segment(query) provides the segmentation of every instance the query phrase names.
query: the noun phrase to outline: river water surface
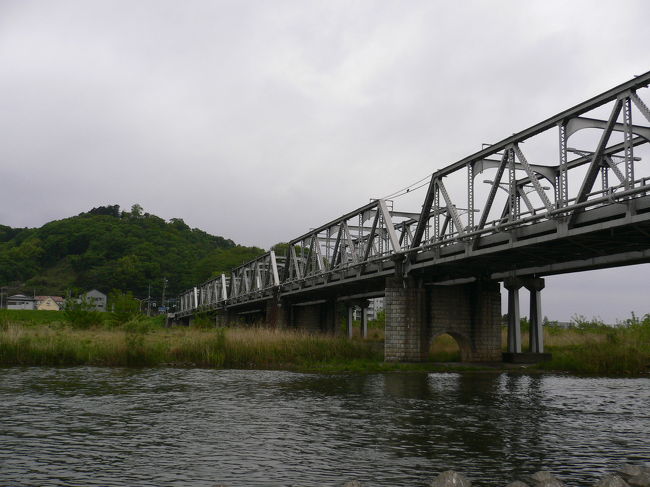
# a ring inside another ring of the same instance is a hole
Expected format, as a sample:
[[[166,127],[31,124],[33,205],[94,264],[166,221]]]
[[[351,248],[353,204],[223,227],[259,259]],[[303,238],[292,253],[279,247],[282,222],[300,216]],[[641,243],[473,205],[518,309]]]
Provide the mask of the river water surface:
[[[497,373],[404,373],[361,375],[321,375],[268,371],[89,368],[0,368],[0,485],[22,486],[87,485],[134,486],[214,486],[221,483],[232,486],[334,486],[355,478],[367,486],[422,486],[442,470],[455,469],[473,478],[478,485],[500,486],[544,468],[551,470],[572,485],[591,485],[598,476],[626,462],[643,463],[650,461],[650,379],[593,379],[562,376]]]

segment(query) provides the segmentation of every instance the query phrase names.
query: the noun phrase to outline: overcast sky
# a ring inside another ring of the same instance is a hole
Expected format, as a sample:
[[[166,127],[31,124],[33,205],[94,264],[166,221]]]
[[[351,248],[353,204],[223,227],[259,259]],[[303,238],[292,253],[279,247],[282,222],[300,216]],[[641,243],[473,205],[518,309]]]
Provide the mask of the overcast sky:
[[[191,226],[247,244],[265,247],[287,240],[414,181],[481,148],[481,143],[496,141],[650,69],[650,4],[647,0],[529,1],[246,1],[188,0],[60,1],[0,0],[0,223],[16,227],[37,226],[105,204],[120,204],[125,210],[135,203],[166,219],[181,217]],[[628,317],[629,311],[650,312],[648,266],[548,279],[543,312],[552,318],[566,320],[575,313],[611,320]]]

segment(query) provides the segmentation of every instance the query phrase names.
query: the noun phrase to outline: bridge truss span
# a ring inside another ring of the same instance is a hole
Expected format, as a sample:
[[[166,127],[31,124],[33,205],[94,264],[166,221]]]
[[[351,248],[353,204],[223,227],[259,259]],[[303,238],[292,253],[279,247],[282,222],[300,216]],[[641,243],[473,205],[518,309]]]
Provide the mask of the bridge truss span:
[[[647,106],[650,71],[434,172],[416,212],[397,210],[395,201],[380,198],[289,241],[283,257],[270,251],[256,259],[181,294],[179,316],[188,316],[200,309],[220,309],[285,296],[309,300],[324,292],[339,295],[359,293],[363,289],[381,287],[381,282],[392,275],[413,276],[430,284],[465,279],[499,279],[519,275],[543,275],[650,261],[650,111]]]

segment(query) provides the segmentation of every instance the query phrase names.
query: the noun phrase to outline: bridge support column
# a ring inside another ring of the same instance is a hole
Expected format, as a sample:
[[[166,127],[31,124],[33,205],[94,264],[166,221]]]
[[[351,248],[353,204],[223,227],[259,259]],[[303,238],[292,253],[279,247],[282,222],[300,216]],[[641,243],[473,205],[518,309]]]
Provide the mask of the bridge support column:
[[[426,360],[428,349],[427,329],[425,320],[426,296],[425,289],[417,284],[414,279],[394,277],[386,279],[385,298],[385,311],[386,315],[385,334],[385,361],[417,362]]]
[[[325,303],[314,303],[310,304],[301,304],[292,306],[293,320],[292,326],[311,332],[315,332],[322,331],[323,322],[322,317],[322,305]]]
[[[508,291],[508,352],[503,354],[503,361],[518,363],[537,363],[543,361],[550,360],[552,354],[544,353],[543,334],[541,307],[541,291],[545,285],[544,279],[538,278],[509,278],[504,281],[504,285]],[[522,286],[530,291],[530,328],[529,341],[530,347],[528,352],[522,353],[521,346],[520,316],[518,291]]]
[[[354,305],[348,303],[347,308],[347,322],[346,320],[347,328],[347,334],[348,338],[352,338],[353,336],[353,331],[354,309]]]
[[[362,338],[367,339],[368,337],[368,306],[363,306],[362,308],[361,319],[361,334]]]
[[[265,320],[267,325],[274,328],[285,328],[290,325],[289,307],[288,303],[280,301],[276,299],[270,299],[266,304]]]
[[[545,281],[541,278],[533,278],[525,280],[524,284],[530,293],[530,353],[544,353],[544,341],[542,323],[541,300],[541,291],[545,286]]]
[[[335,298],[330,298],[323,305],[323,330],[327,333],[338,335],[340,332],[340,322],[339,317],[338,304]]]
[[[228,312],[225,310],[220,310],[216,312],[215,319],[215,323],[216,327],[224,327],[228,325],[229,319]]]
[[[521,333],[520,318],[519,295],[519,290],[523,285],[522,281],[517,278],[509,278],[504,281],[504,286],[508,292],[508,353],[521,353]]]

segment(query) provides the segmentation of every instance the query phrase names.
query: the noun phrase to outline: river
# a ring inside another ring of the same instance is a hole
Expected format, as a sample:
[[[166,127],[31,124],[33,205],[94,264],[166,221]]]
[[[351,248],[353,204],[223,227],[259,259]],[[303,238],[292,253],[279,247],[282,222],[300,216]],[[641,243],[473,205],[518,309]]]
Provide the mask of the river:
[[[614,379],[504,373],[395,373],[363,375],[325,375],[270,371],[184,369],[62,368],[0,368],[0,486],[217,486],[335,486],[356,478],[366,486],[422,486],[443,469],[460,470],[481,485],[500,486],[544,468],[553,471],[571,485],[590,485],[601,475],[626,462],[643,463],[650,460],[650,379]]]

